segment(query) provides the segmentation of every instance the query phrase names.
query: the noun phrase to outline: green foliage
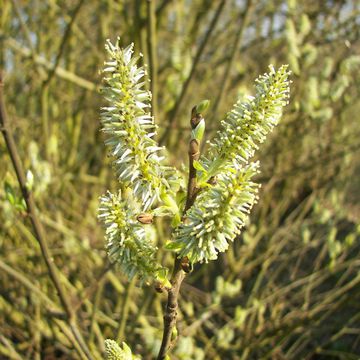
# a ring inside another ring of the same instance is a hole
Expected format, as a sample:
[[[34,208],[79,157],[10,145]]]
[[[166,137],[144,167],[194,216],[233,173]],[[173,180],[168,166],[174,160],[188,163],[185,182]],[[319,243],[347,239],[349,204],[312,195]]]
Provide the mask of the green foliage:
[[[26,209],[26,204],[23,198],[17,194],[15,190],[9,183],[5,181],[4,186],[4,190],[6,199],[10,204],[12,206],[18,211],[25,211]]]
[[[202,118],[196,127],[192,131],[191,135],[192,139],[196,139],[199,143],[202,141],[204,135],[205,129],[205,122],[204,118]]]

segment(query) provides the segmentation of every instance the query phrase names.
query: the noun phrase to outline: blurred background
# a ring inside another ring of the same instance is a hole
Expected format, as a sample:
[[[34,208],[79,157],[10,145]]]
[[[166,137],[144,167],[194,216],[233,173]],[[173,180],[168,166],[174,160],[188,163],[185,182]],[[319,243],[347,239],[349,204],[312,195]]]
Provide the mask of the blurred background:
[[[262,183],[260,199],[251,215],[249,226],[218,261],[196,267],[182,286],[178,325],[181,336],[173,353],[174,359],[360,359],[360,180],[360,125],[360,3],[355,0],[300,1],[292,0],[152,0],[0,0],[0,63],[5,75],[5,100],[23,166],[34,175],[34,196],[52,253],[70,302],[79,319],[79,327],[96,360],[102,358],[105,337],[127,342],[144,359],[154,359],[162,334],[162,308],[166,298],[151,287],[142,288],[109,265],[104,248],[103,231],[97,220],[98,197],[108,189],[115,190],[118,186],[105,149],[99,123],[101,69],[105,58],[104,43],[109,38],[113,41],[119,36],[124,47],[133,41],[148,67],[159,141],[167,146],[173,163],[179,167],[187,163],[190,109],[204,98],[212,102],[206,118],[208,140],[214,135],[222,118],[236,100],[254,92],[254,79],[272,64],[276,67],[288,62],[292,71],[291,99],[280,124],[258,153],[262,171],[257,180]],[[0,359],[79,359],[70,342],[69,326],[59,313],[59,302],[31,226],[3,138],[0,138]],[[159,248],[170,237],[168,223],[157,221]],[[171,264],[170,257],[161,261]]]

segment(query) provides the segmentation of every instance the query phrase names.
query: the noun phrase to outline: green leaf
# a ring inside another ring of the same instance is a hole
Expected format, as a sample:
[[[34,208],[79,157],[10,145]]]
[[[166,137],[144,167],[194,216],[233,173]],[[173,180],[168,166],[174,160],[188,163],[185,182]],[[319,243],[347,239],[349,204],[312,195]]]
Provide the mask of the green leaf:
[[[193,165],[196,170],[201,171],[206,173],[207,172],[205,168],[203,166],[198,160],[194,160]]]
[[[181,222],[181,219],[180,214],[176,213],[178,214],[175,214],[171,223],[171,226],[174,228],[178,226]]]
[[[181,245],[173,241],[167,241],[164,247],[167,250],[174,251],[179,250],[183,247]]]
[[[160,206],[153,211],[153,215],[157,217],[167,216],[171,216],[174,214],[168,206]]]
[[[173,342],[178,336],[178,331],[176,327],[176,325],[172,330],[171,338]]]
[[[162,286],[169,288],[171,287],[171,284],[167,276],[168,276],[168,269],[163,268],[159,270],[158,270],[156,278],[156,280],[160,282]]]
[[[11,185],[7,182],[5,182],[4,187],[5,192],[6,196],[6,198],[9,202],[11,205],[15,205],[16,201],[16,196],[14,191]]]
[[[176,195],[176,202],[179,208],[182,209],[184,204],[186,200],[186,195],[187,195],[185,191],[178,191]]]
[[[192,130],[192,139],[196,139],[199,143],[202,141],[205,130],[205,120],[202,118],[199,123],[196,127],[196,128]]]

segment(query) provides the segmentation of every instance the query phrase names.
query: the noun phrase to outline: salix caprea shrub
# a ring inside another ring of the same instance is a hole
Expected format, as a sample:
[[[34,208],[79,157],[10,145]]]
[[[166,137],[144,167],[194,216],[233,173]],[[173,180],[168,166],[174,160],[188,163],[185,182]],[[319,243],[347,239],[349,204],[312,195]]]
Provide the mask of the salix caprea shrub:
[[[105,227],[106,247],[111,261],[119,265],[130,278],[136,275],[143,281],[155,282],[168,289],[173,285],[170,281],[168,268],[159,262],[158,251],[172,251],[177,258],[183,258],[192,263],[214,261],[220,252],[226,251],[229,245],[240,233],[248,218],[251,209],[257,201],[259,186],[253,179],[259,171],[259,163],[251,161],[257,148],[278,123],[289,97],[289,72],[285,64],[277,70],[271,65],[268,72],[256,80],[255,94],[244,102],[237,102],[221,123],[221,127],[203,155],[194,159],[192,165],[196,170],[196,186],[191,206],[185,210],[184,196],[176,196],[185,192],[186,177],[167,163],[165,148],[161,148],[154,139],[156,127],[150,112],[151,93],[145,89],[146,74],[145,69],[137,64],[139,57],[133,56],[133,45],[121,49],[119,39],[115,45],[108,41],[105,47],[109,57],[104,66],[104,87],[103,92],[106,103],[101,112],[102,129],[106,136],[106,144],[113,161],[114,170],[123,190],[113,194],[109,191],[101,197],[99,216]],[[172,218],[172,239],[159,249],[152,228],[153,218],[164,216]],[[194,108],[194,113],[199,120],[192,128],[191,139],[193,145],[199,146],[205,130],[205,122],[202,113],[208,103],[204,102]]]

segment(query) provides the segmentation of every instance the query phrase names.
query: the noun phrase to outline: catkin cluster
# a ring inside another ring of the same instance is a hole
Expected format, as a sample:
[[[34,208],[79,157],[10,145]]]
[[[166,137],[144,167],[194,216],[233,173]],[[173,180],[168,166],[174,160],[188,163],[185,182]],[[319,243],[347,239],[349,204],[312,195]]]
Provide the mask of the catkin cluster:
[[[106,141],[118,179],[128,195],[125,200],[121,192],[115,195],[110,192],[101,197],[99,216],[106,229],[107,249],[111,260],[120,264],[125,273],[131,277],[136,274],[143,279],[155,279],[165,285],[169,284],[167,277],[168,269],[158,262],[157,250],[150,221],[157,216],[170,216],[174,227],[172,239],[165,245],[164,250],[174,251],[180,257],[187,257],[191,263],[215,260],[220,252],[224,252],[239,233],[246,222],[252,207],[257,202],[259,185],[252,180],[259,171],[259,163],[250,161],[259,146],[278,123],[289,97],[289,72],[285,65],[276,70],[270,65],[270,71],[256,79],[256,94],[244,102],[237,102],[221,123],[220,129],[208,148],[208,152],[192,165],[196,168],[197,188],[197,197],[186,213],[181,214],[184,207],[183,196],[176,196],[184,192],[184,180],[177,170],[164,163],[163,151],[153,138],[155,131],[154,119],[150,115],[151,94],[144,89],[145,70],[137,65],[138,57],[133,57],[133,44],[122,50],[118,41],[115,46],[108,40],[106,47],[109,57],[104,66],[104,97],[107,102],[101,113],[102,128],[106,135]],[[192,138],[200,142],[205,128],[205,121],[201,116],[201,120],[192,132]]]

